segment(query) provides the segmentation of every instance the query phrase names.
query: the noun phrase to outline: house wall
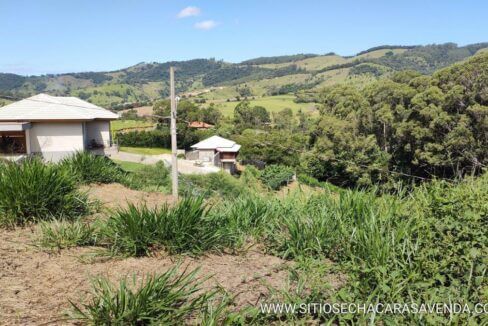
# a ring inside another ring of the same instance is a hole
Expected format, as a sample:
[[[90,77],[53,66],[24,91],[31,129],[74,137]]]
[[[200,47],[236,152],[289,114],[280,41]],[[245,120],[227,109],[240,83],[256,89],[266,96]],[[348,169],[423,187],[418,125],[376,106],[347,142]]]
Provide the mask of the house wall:
[[[35,153],[42,154],[43,158],[50,161],[58,161],[65,157],[70,155],[77,151],[84,150],[83,126],[83,122],[35,122],[29,131],[30,145],[30,152]]]
[[[110,121],[91,121],[85,123],[86,143],[89,147],[91,145],[93,140],[97,143],[96,144],[102,145],[105,147],[110,147],[111,143],[110,126]]]
[[[214,149],[200,149],[199,152],[199,160],[206,162],[213,162],[215,153]]]

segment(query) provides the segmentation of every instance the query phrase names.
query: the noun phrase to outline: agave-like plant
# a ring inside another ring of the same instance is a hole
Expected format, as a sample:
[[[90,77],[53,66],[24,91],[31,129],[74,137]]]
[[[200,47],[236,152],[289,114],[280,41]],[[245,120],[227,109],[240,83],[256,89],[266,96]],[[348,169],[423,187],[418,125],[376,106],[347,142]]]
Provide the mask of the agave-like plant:
[[[63,217],[70,218],[82,215],[88,211],[87,196],[77,190],[75,181],[63,170],[57,166],[52,164],[45,164],[39,159],[27,159],[19,164],[12,163],[3,165],[0,171],[0,224],[20,225],[30,221]]]
[[[180,264],[159,275],[148,275],[138,283],[135,274],[130,282],[123,278],[117,287],[104,278],[97,278],[93,280],[93,292],[91,298],[87,303],[77,304],[71,301],[72,309],[71,318],[97,325],[146,325],[150,324],[163,325],[180,325],[186,320],[195,319],[202,310],[206,308],[207,302],[213,298],[217,292],[217,290],[203,291],[201,285],[206,279],[200,279],[196,277],[198,270],[189,271],[185,270],[180,273]]]
[[[147,255],[155,248],[161,247],[170,253],[183,253],[198,254],[210,250],[219,250],[233,242],[233,236],[209,214],[202,198],[185,198],[173,207],[167,205],[157,208],[149,208],[144,205],[140,206],[130,205],[125,209],[116,210],[101,229],[102,240],[111,250],[115,254],[120,254],[132,256],[140,256]]]
[[[78,221],[56,220],[50,221],[42,221],[40,224],[40,236],[38,241],[40,246],[49,249],[60,249],[79,246],[95,245],[96,241],[94,227],[88,223],[77,220]]]
[[[94,183],[105,183],[120,182],[126,175],[122,168],[105,156],[100,156],[89,153],[88,152],[80,151],[65,159],[60,163],[60,167],[64,169],[75,178],[77,182],[85,184]]]

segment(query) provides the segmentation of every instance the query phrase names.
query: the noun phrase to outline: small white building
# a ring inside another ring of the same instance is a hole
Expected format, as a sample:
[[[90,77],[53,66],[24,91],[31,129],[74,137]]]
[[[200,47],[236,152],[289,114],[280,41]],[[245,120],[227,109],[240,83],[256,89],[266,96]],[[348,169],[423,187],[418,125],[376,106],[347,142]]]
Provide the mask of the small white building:
[[[118,118],[117,114],[75,97],[57,97],[44,94],[39,94],[5,106],[0,108],[0,156],[14,159],[33,154],[38,154],[48,161],[57,161],[78,151],[89,150],[95,150],[102,153],[112,145],[110,126],[110,121]]]
[[[236,171],[237,156],[241,147],[242,146],[233,141],[217,136],[212,136],[190,147],[194,150],[187,157],[191,159],[209,163],[215,166],[222,168],[223,170],[232,174]]]

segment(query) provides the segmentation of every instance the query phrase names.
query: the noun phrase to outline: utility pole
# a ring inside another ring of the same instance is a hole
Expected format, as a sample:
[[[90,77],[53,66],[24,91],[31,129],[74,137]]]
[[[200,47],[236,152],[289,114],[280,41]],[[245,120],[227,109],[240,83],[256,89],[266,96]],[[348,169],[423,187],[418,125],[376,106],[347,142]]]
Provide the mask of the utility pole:
[[[174,71],[174,67],[170,67],[170,89],[171,111],[171,126],[170,124],[171,132],[171,138],[172,160],[172,192],[175,202],[178,198],[178,180],[177,157],[177,143],[176,120],[176,99],[175,94]]]

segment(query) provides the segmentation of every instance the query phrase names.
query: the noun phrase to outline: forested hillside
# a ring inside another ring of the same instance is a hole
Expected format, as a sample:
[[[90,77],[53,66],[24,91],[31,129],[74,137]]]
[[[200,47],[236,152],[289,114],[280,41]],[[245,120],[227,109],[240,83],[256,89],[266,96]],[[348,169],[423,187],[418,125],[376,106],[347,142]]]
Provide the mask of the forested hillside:
[[[467,174],[479,174],[488,164],[487,148],[488,144],[488,53],[482,53],[462,62],[437,71],[432,75],[424,75],[412,70],[401,71],[363,86],[345,83],[330,86],[319,92],[320,113],[314,117],[299,111],[295,119],[292,112],[285,109],[273,117],[273,125],[271,129],[262,123],[253,125],[245,115],[257,116],[245,101],[239,104],[234,111],[234,122],[238,131],[233,137],[243,146],[241,153],[243,159],[258,159],[269,164],[281,164],[291,166],[319,180],[326,181],[342,186],[361,186],[376,185],[393,186],[398,181],[416,182],[422,180],[436,178],[454,179]]]
[[[112,72],[88,72],[38,76],[22,76],[11,74],[0,73],[0,94],[20,98],[41,92],[45,92],[54,95],[74,95],[103,106],[117,109],[129,105],[140,105],[168,95],[168,67],[176,66],[177,91],[206,99],[226,100],[246,96],[256,97],[283,94],[293,94],[298,96],[298,101],[308,101],[310,97],[304,93],[315,93],[324,87],[344,82],[360,84],[365,84],[384,75],[390,75],[397,71],[408,69],[424,74],[430,74],[436,70],[465,59],[488,46],[488,42],[460,47],[452,43],[439,45],[417,46],[380,46],[363,51],[352,57],[343,57],[330,52],[324,55],[312,54],[303,54],[255,58],[235,64],[212,59],[200,59],[160,63],[141,63],[131,67]],[[242,89],[249,90],[241,94]],[[224,92],[221,87],[227,88]]]

